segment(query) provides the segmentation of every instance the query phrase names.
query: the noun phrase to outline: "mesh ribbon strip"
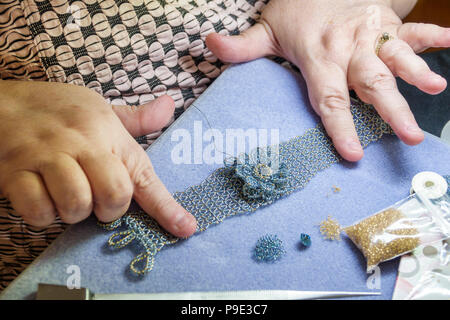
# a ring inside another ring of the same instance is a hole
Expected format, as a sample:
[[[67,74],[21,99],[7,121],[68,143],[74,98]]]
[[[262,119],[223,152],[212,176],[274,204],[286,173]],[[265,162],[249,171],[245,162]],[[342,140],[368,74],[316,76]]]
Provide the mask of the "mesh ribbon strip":
[[[288,171],[282,194],[274,192],[272,197],[253,198],[245,197],[242,191],[244,184],[242,177],[238,177],[234,166],[226,166],[215,171],[200,184],[189,188],[182,192],[173,193],[174,198],[197,219],[197,233],[206,230],[209,226],[220,223],[226,218],[240,214],[252,212],[262,206],[267,205],[305,186],[315,174],[338,162],[342,159],[338,154],[321,124],[308,130],[303,134],[279,145],[279,163]],[[109,245],[116,248],[122,248],[134,240],[143,247],[144,251],[133,260],[130,265],[131,270],[137,274],[145,274],[153,268],[155,255],[166,245],[175,243],[180,239],[171,235],[161,228],[157,222],[143,211],[126,213],[122,218],[108,224],[99,224],[108,230],[113,230],[122,225],[126,230],[114,233],[109,239]],[[351,110],[355,125],[361,143],[364,148],[370,143],[378,140],[385,134],[393,134],[392,129],[381,119],[372,106],[352,99]]]

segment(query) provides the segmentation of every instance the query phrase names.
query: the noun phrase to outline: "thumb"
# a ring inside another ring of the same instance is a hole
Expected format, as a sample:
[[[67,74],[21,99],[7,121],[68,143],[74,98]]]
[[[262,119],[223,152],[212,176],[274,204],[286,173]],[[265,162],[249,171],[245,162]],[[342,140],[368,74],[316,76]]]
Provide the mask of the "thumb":
[[[238,35],[232,36],[224,36],[217,33],[212,33],[208,35],[205,41],[211,52],[221,60],[225,62],[236,63],[249,61],[269,55],[277,55],[278,49],[277,51],[273,35],[269,26],[263,19],[250,28]]]
[[[160,130],[164,127],[169,124],[173,116],[175,107],[173,99],[166,95],[164,95],[154,100],[139,106],[112,106],[113,110],[129,133],[134,137],[138,137],[144,135]]]
[[[157,221],[165,230],[178,237],[187,237],[193,234],[196,230],[196,221],[195,217],[184,209],[173,197],[156,174],[151,163],[149,158],[143,149],[137,145],[133,150],[134,152],[127,153],[124,157],[123,161],[129,172],[134,188],[133,197],[143,210]]]

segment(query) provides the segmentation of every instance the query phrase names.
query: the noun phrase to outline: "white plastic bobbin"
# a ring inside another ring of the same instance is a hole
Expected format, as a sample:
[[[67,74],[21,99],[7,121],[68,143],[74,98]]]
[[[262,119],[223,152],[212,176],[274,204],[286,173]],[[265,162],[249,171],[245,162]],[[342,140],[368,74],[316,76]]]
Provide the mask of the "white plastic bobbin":
[[[448,187],[447,181],[443,177],[438,174],[434,172],[429,171],[425,171],[417,174],[413,177],[411,185],[410,194],[414,194],[416,190],[421,190],[426,189],[429,197],[433,199],[438,198],[446,194]]]

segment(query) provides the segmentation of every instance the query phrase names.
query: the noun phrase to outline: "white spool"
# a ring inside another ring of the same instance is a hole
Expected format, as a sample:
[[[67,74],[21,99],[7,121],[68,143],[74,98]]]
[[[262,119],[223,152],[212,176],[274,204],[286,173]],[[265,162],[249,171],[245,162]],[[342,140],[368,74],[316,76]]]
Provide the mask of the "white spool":
[[[429,171],[425,171],[419,173],[414,176],[411,183],[412,185],[410,192],[412,194],[418,190],[426,190],[429,197],[433,199],[438,198],[446,194],[448,187],[447,181],[443,177],[438,174],[434,172]]]

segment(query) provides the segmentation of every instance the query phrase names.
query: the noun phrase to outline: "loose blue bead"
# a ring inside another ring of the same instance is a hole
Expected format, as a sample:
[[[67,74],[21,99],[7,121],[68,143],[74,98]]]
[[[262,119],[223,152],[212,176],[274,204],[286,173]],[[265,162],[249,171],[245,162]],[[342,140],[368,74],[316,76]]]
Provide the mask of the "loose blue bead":
[[[311,245],[311,237],[307,234],[302,233],[300,237],[300,241],[303,246],[308,247]]]

